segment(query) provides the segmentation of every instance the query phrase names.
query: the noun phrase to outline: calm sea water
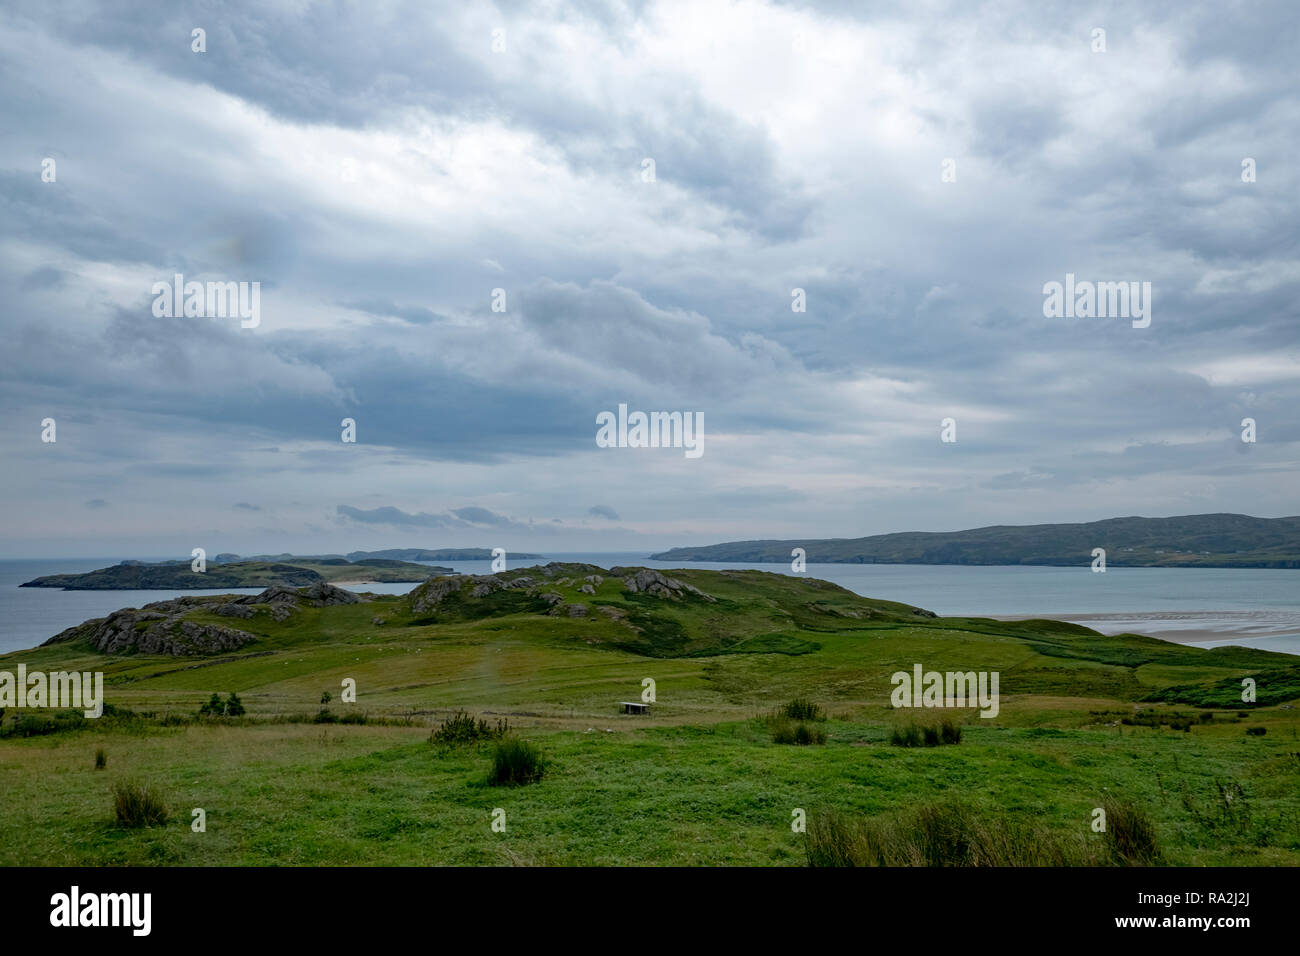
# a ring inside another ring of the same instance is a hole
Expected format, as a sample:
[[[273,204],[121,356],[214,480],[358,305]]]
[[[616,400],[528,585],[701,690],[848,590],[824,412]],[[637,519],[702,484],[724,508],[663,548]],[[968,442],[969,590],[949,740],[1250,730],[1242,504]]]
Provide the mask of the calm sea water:
[[[1136,632],[1179,641],[1211,639],[1203,647],[1230,643],[1300,654],[1300,571],[1221,569],[1112,569],[1095,575],[1087,568],[808,564],[807,575],[829,580],[864,596],[899,601],[927,608],[941,614],[999,617],[1038,616],[1077,621],[1107,633]],[[0,653],[35,646],[63,629],[123,607],[134,607],[179,595],[211,592],[175,591],[66,591],[17,587],[23,582],[44,574],[86,572],[112,563],[102,559],[0,560]],[[543,561],[510,562],[510,568],[553,560],[586,562],[604,567],[633,564],[664,569],[682,564],[652,561],[636,551],[615,553],[549,553]],[[748,567],[789,574],[789,565],[699,562],[685,567],[727,569]],[[491,562],[440,562],[463,573],[489,573]],[[406,593],[414,584],[374,584],[365,589],[385,593]],[[236,589],[236,593],[257,593],[258,589]]]

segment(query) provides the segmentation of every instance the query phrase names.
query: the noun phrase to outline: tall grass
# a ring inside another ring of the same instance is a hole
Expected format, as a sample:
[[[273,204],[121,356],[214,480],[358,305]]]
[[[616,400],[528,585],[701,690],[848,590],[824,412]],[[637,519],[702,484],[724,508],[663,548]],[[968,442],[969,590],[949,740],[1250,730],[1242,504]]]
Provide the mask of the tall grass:
[[[530,784],[539,780],[544,776],[547,768],[547,762],[540,749],[530,742],[516,737],[508,736],[497,741],[492,754],[492,766],[488,779],[489,784],[495,786],[509,786]]]
[[[804,842],[809,866],[1060,866],[1145,865],[1158,860],[1154,830],[1148,818],[1133,806],[1116,804],[1108,814],[1106,835],[1102,841],[1089,841],[1082,826],[1076,836],[1063,835],[1004,814],[977,810],[954,802],[931,802],[900,813],[858,819],[830,810],[810,815]]]
[[[927,724],[912,720],[895,725],[888,740],[891,746],[904,747],[931,747],[956,744],[960,743],[962,735],[961,725],[952,717],[945,716],[936,724]]]
[[[113,789],[113,800],[116,823],[120,826],[128,828],[139,828],[165,825],[169,814],[161,796],[158,792],[133,782],[117,782]]]
[[[781,712],[789,719],[795,721],[826,721],[826,716],[819,705],[806,698],[795,698],[781,708]]]
[[[1131,801],[1111,799],[1102,803],[1105,814],[1107,843],[1115,863],[1131,866],[1148,866],[1154,864],[1160,857],[1154,826],[1149,817]]]

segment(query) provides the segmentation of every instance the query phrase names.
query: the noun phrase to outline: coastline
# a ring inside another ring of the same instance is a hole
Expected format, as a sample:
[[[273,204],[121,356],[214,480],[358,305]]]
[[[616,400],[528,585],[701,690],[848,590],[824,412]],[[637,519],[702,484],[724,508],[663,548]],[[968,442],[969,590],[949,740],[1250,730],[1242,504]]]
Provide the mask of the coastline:
[[[1059,620],[1091,628],[1107,635],[1133,633],[1181,644],[1227,644],[1238,643],[1286,653],[1300,653],[1300,621],[1293,611],[1180,611],[1056,613],[1036,614],[992,615],[992,619],[1009,621],[1037,619]],[[1286,647],[1270,648],[1266,642],[1275,642]]]

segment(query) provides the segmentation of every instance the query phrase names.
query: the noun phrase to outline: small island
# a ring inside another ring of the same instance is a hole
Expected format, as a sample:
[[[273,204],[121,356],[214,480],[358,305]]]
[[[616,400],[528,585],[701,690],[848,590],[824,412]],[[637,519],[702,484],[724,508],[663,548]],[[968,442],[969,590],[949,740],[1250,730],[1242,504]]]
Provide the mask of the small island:
[[[453,574],[452,568],[379,558],[351,561],[342,557],[305,557],[283,556],[284,560],[242,560],[236,555],[218,555],[203,572],[193,571],[189,561],[172,561],[153,563],[130,561],[85,573],[46,575],[24,583],[20,587],[55,588],[66,590],[216,590],[234,588],[282,586],[302,587],[323,583],[420,583],[434,576]]]

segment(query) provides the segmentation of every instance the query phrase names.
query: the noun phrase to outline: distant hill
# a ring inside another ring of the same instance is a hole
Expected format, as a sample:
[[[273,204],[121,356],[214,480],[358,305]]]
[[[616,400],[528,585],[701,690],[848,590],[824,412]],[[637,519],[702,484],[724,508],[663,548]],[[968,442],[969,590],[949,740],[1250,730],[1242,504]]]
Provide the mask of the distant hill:
[[[450,568],[381,559],[351,562],[341,557],[292,558],[293,562],[244,560],[211,562],[203,573],[193,572],[189,561],[150,563],[131,561],[87,573],[46,575],[24,583],[20,587],[55,588],[66,590],[204,589],[208,590],[238,587],[268,587],[274,585],[297,587],[337,581],[363,581],[389,583],[420,583],[433,576],[453,573]],[[238,558],[234,555],[222,555],[227,558]]]
[[[955,532],[908,532],[851,538],[738,541],[698,547],[678,547],[651,556],[659,561],[790,563],[792,548],[803,547],[808,563],[853,563],[1076,566],[1090,564],[1093,548],[1105,548],[1107,567],[1300,568],[1300,517],[1260,518],[1237,514],[1208,514],[1163,518],[1124,517],[1086,523],[1015,526],[1002,525]]]
[[[457,549],[453,548],[437,549],[411,549],[390,549],[374,551],[354,551],[345,556],[353,561],[377,558],[395,559],[405,561],[453,561],[492,560],[491,549],[477,548]],[[522,559],[541,559],[543,555],[530,553],[509,551],[506,557],[511,560]]]

